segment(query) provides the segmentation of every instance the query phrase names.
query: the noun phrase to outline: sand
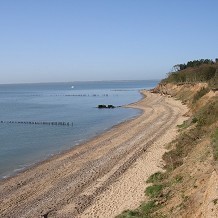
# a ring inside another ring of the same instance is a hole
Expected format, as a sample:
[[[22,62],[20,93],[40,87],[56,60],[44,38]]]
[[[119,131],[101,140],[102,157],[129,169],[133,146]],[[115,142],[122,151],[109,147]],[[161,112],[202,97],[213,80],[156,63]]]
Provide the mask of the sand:
[[[145,199],[144,192],[146,185],[145,180],[153,173],[162,169],[163,163],[161,158],[165,150],[165,144],[169,143],[177,135],[176,125],[181,123],[186,118],[182,116],[188,109],[180,102],[166,96],[143,91],[145,98],[138,102],[127,106],[140,109],[144,112],[140,116],[134,119],[118,125],[97,137],[60,155],[54,157],[37,165],[14,177],[0,182],[0,217],[62,217],[101,218],[114,217],[126,209],[132,209],[136,207]]]

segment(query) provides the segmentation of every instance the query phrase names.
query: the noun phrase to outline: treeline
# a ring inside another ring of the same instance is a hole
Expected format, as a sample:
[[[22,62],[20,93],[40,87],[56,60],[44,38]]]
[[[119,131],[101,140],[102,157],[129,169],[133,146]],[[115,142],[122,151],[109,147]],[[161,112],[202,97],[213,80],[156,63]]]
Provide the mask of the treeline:
[[[190,61],[185,64],[186,63],[182,64],[177,64],[173,66],[174,71],[180,71],[186,69],[190,67],[198,67],[203,64],[216,64],[214,63],[218,62],[218,58],[217,60],[216,58],[214,62],[212,59],[199,59],[201,60],[196,60]]]
[[[206,82],[213,88],[218,88],[218,60],[217,58],[215,63],[211,60],[207,59],[201,59],[203,60],[198,60],[190,61],[186,64],[176,67],[177,65],[174,66],[174,71],[169,73],[168,72],[168,77],[166,79],[162,80],[162,83],[191,83],[202,82]]]

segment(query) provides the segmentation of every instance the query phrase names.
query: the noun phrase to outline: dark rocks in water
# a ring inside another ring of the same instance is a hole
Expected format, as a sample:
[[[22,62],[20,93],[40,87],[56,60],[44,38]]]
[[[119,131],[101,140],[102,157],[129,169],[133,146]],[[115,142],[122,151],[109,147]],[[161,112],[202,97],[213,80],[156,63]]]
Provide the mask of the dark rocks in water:
[[[108,107],[105,105],[98,105],[98,107],[99,109],[106,108]]]
[[[112,109],[116,107],[112,105],[108,105],[108,108],[112,108]]]
[[[98,108],[101,109],[112,109],[116,107],[113,105],[98,105]]]

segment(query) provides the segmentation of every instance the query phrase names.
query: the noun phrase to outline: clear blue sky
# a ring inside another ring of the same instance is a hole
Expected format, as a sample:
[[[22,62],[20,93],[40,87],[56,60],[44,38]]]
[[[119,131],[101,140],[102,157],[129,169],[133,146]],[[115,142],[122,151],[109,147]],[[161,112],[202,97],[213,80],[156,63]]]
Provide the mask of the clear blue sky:
[[[87,0],[0,0],[0,83],[48,82],[61,81],[90,80],[109,80],[156,79],[163,78],[173,65],[194,59],[207,58],[214,59],[218,57],[218,0],[212,0]]]

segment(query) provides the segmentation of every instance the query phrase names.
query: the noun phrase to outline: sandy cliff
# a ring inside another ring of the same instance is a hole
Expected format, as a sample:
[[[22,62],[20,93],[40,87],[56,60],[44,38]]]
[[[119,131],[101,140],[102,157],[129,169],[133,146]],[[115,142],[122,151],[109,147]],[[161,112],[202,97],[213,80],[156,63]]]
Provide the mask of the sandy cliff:
[[[171,144],[171,148],[176,152],[172,152],[165,156],[166,162],[169,158],[169,156],[173,157],[175,162],[179,160],[181,163],[168,173],[168,178],[164,181],[173,183],[169,189],[171,193],[169,198],[162,209],[158,211],[168,216],[166,217],[203,217],[207,218],[214,217],[218,217],[218,164],[214,156],[214,146],[217,146],[217,141],[213,142],[212,137],[218,126],[217,117],[217,104],[218,92],[215,90],[210,90],[207,83],[203,83],[187,84],[189,83],[179,84],[166,83],[164,84],[159,84],[153,91],[153,92],[171,96],[175,98],[179,99],[189,107],[188,115],[190,116],[189,120],[180,126],[180,136],[176,142]],[[199,97],[196,102],[194,100],[198,94],[203,89],[208,89],[207,93]],[[205,122],[200,123],[200,118],[205,120]],[[196,119],[196,123],[192,123],[194,119]],[[175,182],[175,178],[179,178],[178,181]]]

